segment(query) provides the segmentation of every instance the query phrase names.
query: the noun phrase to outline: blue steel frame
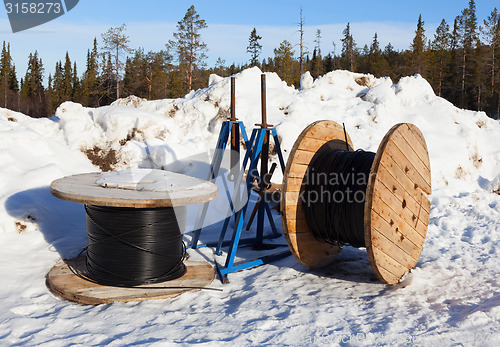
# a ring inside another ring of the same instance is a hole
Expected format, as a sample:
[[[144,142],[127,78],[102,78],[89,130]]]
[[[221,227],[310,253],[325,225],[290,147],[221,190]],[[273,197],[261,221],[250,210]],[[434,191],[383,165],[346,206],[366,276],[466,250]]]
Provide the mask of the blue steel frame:
[[[240,142],[240,132],[243,137],[243,139],[247,148],[251,143],[248,139],[245,127],[242,121],[233,121],[227,120],[222,124],[213,158],[210,167],[210,169],[207,181],[213,182],[217,178],[226,146],[230,137],[231,130],[236,126],[240,131],[235,132],[236,137],[235,141],[238,145]],[[188,248],[197,249],[195,248],[207,246],[205,245],[198,245],[198,243],[202,228],[209,206],[209,202],[206,202],[200,210],[197,217],[193,238],[191,244]],[[234,214],[234,208],[227,184],[226,179],[222,176],[222,180],[225,188],[226,194],[229,200],[231,210]],[[244,171],[245,166],[240,171]],[[239,167],[239,162],[237,164]]]
[[[248,199],[239,211],[235,211],[232,201],[241,201],[241,187],[245,170],[249,161],[250,162],[245,184],[246,194],[250,196],[253,182],[260,177],[257,167],[261,154],[266,133],[273,137],[281,168],[284,174],[285,165],[277,133],[275,128],[254,128],[249,141],[242,121],[228,121],[223,122],[207,180],[214,181],[218,175],[227,143],[229,139],[232,127],[239,127],[245,143],[246,151],[241,168],[235,181],[235,188],[232,198],[229,192],[226,179],[222,177],[232,214],[226,217],[217,243],[198,244],[203,224],[208,210],[209,202],[204,204],[198,215],[191,245],[187,247],[193,249],[210,246],[216,246],[215,253],[220,256],[223,246],[229,245],[228,253],[224,267],[217,266],[217,271],[223,283],[227,282],[227,274],[267,263],[290,255],[290,250],[266,256],[247,262],[235,265],[234,261],[239,245],[245,245],[252,244],[256,246],[263,246],[265,214],[268,219],[273,233],[271,239],[280,236],[276,228],[268,202],[264,198],[259,207],[257,218],[257,230],[255,238],[240,239],[248,204]],[[225,236],[232,216],[236,216],[231,241],[224,241]],[[239,132],[236,132],[236,144],[240,141]]]
[[[250,143],[247,147],[241,171],[236,182],[235,196],[239,196],[244,172],[249,159],[250,163],[246,180],[246,193],[250,195],[254,180],[259,177],[257,166],[261,154],[266,132],[269,134],[268,138],[273,137],[281,168],[284,174],[285,166],[279,140],[275,128],[255,128],[252,132]],[[271,261],[285,257],[291,254],[287,251],[263,257],[247,262],[235,265],[234,261],[240,241],[243,225],[248,205],[248,200],[240,211],[236,211],[236,221],[229,247],[228,253],[224,267],[217,266],[217,271],[223,283],[227,282],[227,274],[249,268],[268,263]],[[267,216],[273,232],[273,237],[281,236],[276,229],[268,202],[263,198],[258,211],[258,218],[256,238],[254,239],[256,247],[263,246],[263,241],[264,217]],[[223,228],[220,235],[216,250],[216,254],[220,254],[226,232],[229,224],[230,216],[225,219]],[[246,244],[249,240],[241,240]]]

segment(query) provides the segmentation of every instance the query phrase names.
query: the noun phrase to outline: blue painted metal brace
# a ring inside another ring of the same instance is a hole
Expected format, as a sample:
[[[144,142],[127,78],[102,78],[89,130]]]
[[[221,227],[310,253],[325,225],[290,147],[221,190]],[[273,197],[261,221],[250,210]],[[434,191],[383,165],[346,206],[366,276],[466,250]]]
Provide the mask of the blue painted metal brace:
[[[242,121],[234,121],[228,120],[223,122],[214,154],[210,167],[209,174],[207,180],[213,182],[218,176],[224,153],[227,144],[232,130],[234,129],[235,142],[239,147],[240,139],[240,133],[242,136],[246,146],[248,149],[251,144],[248,139],[245,127]],[[203,245],[198,245],[199,239],[209,206],[209,202],[207,201],[199,211],[196,222],[193,238],[191,244],[188,248],[194,248],[205,246]],[[232,198],[228,188],[226,180],[222,175],[222,179],[229,202],[231,211],[234,215],[235,211]],[[238,161],[236,171],[239,173],[244,170],[245,165],[240,170]],[[235,190],[240,189],[235,184]]]
[[[278,137],[275,128],[258,128],[253,130],[240,173],[236,182],[235,195],[237,198],[240,194],[240,189],[243,179],[243,174],[249,159],[250,163],[246,180],[246,191],[248,197],[250,195],[254,180],[259,179],[259,173],[257,169],[257,165],[261,156],[265,137],[273,137],[282,172],[284,173],[285,169],[285,164],[282,154]],[[240,211],[236,211],[236,220],[226,260],[224,267],[218,267],[217,270],[223,283],[227,280],[227,274],[267,263],[272,260],[281,258],[290,255],[289,251],[279,253],[236,265],[234,263],[237,250],[240,243],[241,234],[248,205],[248,200]],[[281,236],[276,230],[269,205],[265,198],[263,199],[259,207],[257,229],[254,246],[257,248],[264,248],[263,240],[264,220],[266,214],[273,232],[273,237]],[[216,254],[220,254],[224,242],[224,238],[229,224],[230,217],[227,217],[220,235],[216,250]]]

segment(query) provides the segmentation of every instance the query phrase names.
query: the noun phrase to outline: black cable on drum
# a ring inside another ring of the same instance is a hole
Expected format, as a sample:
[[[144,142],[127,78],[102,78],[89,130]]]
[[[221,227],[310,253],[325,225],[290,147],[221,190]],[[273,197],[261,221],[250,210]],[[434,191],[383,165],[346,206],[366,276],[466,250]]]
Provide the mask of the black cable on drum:
[[[86,263],[87,272],[85,277],[99,284],[112,286],[131,287],[146,284],[162,282],[179,278],[187,271],[183,262],[186,252],[176,215],[172,207],[148,208],[105,207],[85,204],[87,231],[89,242],[86,248],[87,252]]]
[[[364,232],[364,208],[367,186],[371,167],[376,153],[361,150],[353,151],[340,150],[333,147],[328,142],[317,151],[312,159],[305,177],[306,182],[303,200],[303,204],[308,225],[311,231],[317,240],[342,247],[343,245],[348,244],[354,247],[365,247]]]

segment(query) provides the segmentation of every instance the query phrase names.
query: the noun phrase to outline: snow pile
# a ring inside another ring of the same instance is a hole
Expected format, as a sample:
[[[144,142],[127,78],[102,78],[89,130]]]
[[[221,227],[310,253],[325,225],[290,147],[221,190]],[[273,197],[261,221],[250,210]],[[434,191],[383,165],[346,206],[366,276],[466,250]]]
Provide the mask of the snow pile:
[[[230,79],[212,75],[207,88],[191,92],[182,99],[148,101],[134,97],[119,100],[110,106],[89,109],[70,102],[62,104],[52,119],[35,119],[4,109],[0,109],[0,275],[6,282],[1,288],[0,338],[8,344],[140,344],[151,344],[165,340],[189,344],[223,340],[241,344],[346,344],[365,345],[396,343],[433,345],[437,343],[494,345],[500,338],[500,286],[498,265],[500,257],[500,194],[500,171],[499,122],[489,119],[484,113],[462,110],[434,94],[429,84],[419,75],[402,78],[396,85],[389,79],[341,71],[333,71],[313,81],[309,74],[302,76],[300,89],[291,88],[274,73],[267,73],[267,99],[268,123],[275,124],[286,160],[293,143],[304,127],[316,120],[329,119],[345,124],[356,148],[375,151],[386,132],[395,124],[405,122],[416,124],[424,134],[430,154],[433,186],[431,218],[426,242],[416,269],[397,285],[390,288],[378,282],[369,267],[365,250],[346,247],[329,271],[312,271],[300,265],[291,257],[266,266],[230,275],[231,284],[223,286],[216,281],[211,286],[223,288],[223,292],[187,293],[175,299],[94,307],[84,307],[60,301],[47,292],[44,275],[60,257],[73,257],[86,243],[84,211],[81,205],[66,202],[52,197],[48,186],[52,180],[71,174],[108,169],[161,168],[206,179],[210,154],[216,143],[221,124],[229,116],[230,96]],[[260,69],[250,68],[236,75],[236,116],[246,124],[248,134],[260,118]],[[211,221],[224,219],[226,208],[221,198],[211,204]],[[204,230],[203,240],[217,238],[221,223]],[[214,259],[210,248],[190,253],[193,258]],[[273,181],[282,181],[277,169]],[[196,208],[190,207],[187,212],[195,216]],[[259,256],[247,250],[249,258]],[[279,215],[275,213],[275,222],[280,225]],[[194,218],[188,218],[188,231]]]

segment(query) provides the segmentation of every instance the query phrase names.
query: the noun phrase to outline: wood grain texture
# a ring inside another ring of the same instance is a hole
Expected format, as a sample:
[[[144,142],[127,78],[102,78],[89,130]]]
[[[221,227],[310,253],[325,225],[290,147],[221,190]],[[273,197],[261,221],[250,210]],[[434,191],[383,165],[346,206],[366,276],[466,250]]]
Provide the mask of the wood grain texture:
[[[423,247],[426,235],[430,210],[430,202],[427,195],[431,193],[431,177],[429,156],[423,135],[415,125],[407,123],[401,123],[391,128],[382,141],[376,154],[371,170],[365,200],[365,242],[371,267],[381,281],[391,284],[397,283],[406,272],[415,267]]]
[[[104,286],[83,279],[73,274],[67,264],[61,261],[50,270],[46,277],[46,284],[50,291],[57,296],[63,299],[82,304],[94,305],[118,302],[141,301],[155,299],[163,299],[177,296],[185,292],[192,291],[197,291],[211,283],[215,276],[214,270],[208,263],[200,261],[191,261],[189,260],[185,262],[187,270],[183,276],[175,280],[159,283],[139,286],[145,288],[127,288]],[[79,257],[76,263],[79,270],[85,273],[85,257]],[[67,262],[74,262],[74,260],[68,260]]]
[[[304,211],[302,207],[303,200],[301,194],[304,188],[304,178],[310,162],[317,150],[330,141],[337,140],[339,149],[346,149],[344,130],[342,126],[332,121],[319,121],[311,124],[304,129],[297,139],[290,153],[283,178],[281,202],[282,214],[282,222],[285,238],[292,253],[297,260],[304,265],[314,268],[324,266],[332,262],[341,250],[339,247],[323,243],[316,240],[308,227]],[[350,137],[347,134],[347,143],[349,147],[353,147]]]
[[[217,196],[217,186],[210,182],[184,175],[165,171],[165,178],[171,188],[160,191],[145,191],[129,189],[103,187],[95,182],[100,178],[101,173],[87,173],[69,176],[56,180],[51,183],[51,192],[54,196],[64,200],[75,202],[102,206],[117,207],[151,208],[158,207],[169,207],[184,206],[192,204],[204,203],[213,199]]]

